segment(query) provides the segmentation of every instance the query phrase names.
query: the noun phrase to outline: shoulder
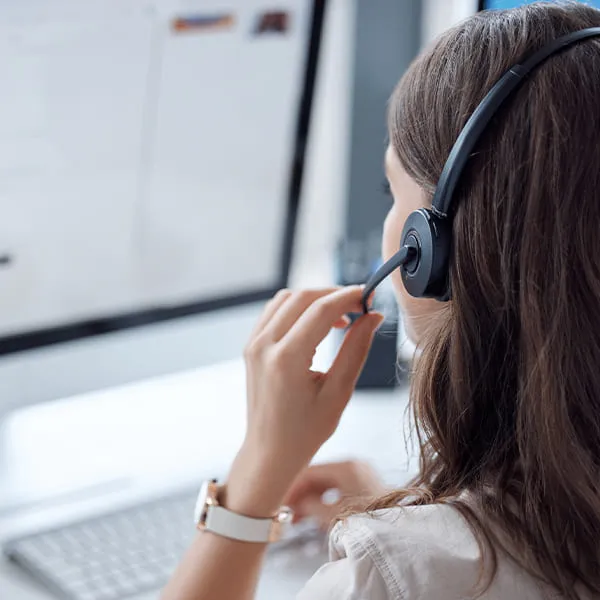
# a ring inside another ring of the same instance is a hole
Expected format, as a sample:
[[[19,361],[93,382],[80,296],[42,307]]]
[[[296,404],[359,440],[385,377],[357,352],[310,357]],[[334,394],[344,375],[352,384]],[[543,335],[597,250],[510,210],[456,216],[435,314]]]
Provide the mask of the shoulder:
[[[332,530],[330,537],[331,551],[362,541],[369,543],[376,540],[379,546],[393,542],[394,552],[407,552],[415,544],[420,546],[424,544],[435,547],[452,548],[456,539],[458,546],[464,547],[465,541],[469,547],[473,544],[478,547],[471,530],[458,510],[448,505],[437,504],[422,506],[397,506],[368,513],[357,514],[337,523]],[[396,544],[400,538],[403,544]]]
[[[352,516],[336,524],[330,535],[330,562],[315,575],[300,598],[355,599],[386,600],[390,598],[409,600],[416,598],[427,600],[444,597],[450,599],[467,597],[478,580],[481,556],[477,542],[466,522],[456,509],[443,505],[413,507],[398,507]]]
[[[479,546],[470,528],[462,516],[455,508],[445,505],[431,505],[427,506],[397,507],[353,516],[337,524],[332,531],[330,539],[331,559],[367,557],[379,571],[391,596],[396,598],[414,598],[461,597],[469,592],[477,583],[481,566],[481,554]]]
[[[487,582],[480,547],[472,530],[460,512],[452,506],[435,504],[426,506],[398,507],[353,516],[337,524],[330,534],[330,562],[317,572],[299,597],[303,600],[389,600],[436,600],[440,598],[448,600],[461,600],[475,596],[479,586]],[[524,571],[511,559],[499,551],[497,555],[497,570],[484,597],[489,600],[498,600],[507,598],[539,600],[555,596],[536,579]]]

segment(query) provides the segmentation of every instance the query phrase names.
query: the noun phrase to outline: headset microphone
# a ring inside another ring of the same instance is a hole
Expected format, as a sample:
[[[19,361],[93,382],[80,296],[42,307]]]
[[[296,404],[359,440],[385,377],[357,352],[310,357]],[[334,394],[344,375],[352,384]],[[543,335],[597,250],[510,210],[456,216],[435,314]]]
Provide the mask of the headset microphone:
[[[368,312],[368,299],[379,283],[399,267],[406,292],[415,297],[430,297],[444,302],[450,299],[449,263],[451,254],[452,208],[454,193],[460,178],[478,140],[503,103],[533,69],[541,64],[548,58],[580,41],[600,36],[600,26],[580,30],[556,39],[537,51],[522,63],[515,65],[506,72],[485,96],[466,123],[450,152],[439,179],[432,201],[432,209],[422,208],[410,214],[405,224],[401,239],[400,250],[370,277],[363,291],[362,301],[363,311]]]
[[[362,298],[362,304],[364,313],[368,313],[368,299],[373,290],[387,277],[396,269],[415,259],[417,255],[418,249],[413,246],[403,246],[395,255],[381,266],[377,270],[369,279],[365,286]]]

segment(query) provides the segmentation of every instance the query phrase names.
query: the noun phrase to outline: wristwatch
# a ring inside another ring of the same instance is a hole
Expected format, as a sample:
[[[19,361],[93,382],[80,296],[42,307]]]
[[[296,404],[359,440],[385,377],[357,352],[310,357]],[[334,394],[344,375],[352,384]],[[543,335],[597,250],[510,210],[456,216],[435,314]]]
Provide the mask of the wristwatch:
[[[240,541],[260,543],[274,542],[279,540],[293,519],[293,512],[288,507],[282,507],[276,515],[270,518],[253,518],[241,515],[229,510],[218,503],[222,488],[215,479],[204,481],[199,492],[195,510],[195,526],[202,531],[209,531],[222,536]]]

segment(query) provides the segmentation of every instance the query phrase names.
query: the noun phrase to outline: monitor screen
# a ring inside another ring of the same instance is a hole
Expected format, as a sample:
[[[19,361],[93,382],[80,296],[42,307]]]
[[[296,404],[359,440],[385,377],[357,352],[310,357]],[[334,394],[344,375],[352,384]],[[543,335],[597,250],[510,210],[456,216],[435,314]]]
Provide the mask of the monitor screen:
[[[324,0],[279,0],[275,7],[261,0],[230,0],[226,2],[167,0],[0,0],[0,79],[3,91],[0,131],[0,354],[267,297],[286,284],[324,5]]]
[[[483,0],[482,5],[482,9],[508,9],[517,7],[525,4],[529,4],[540,0]],[[600,8],[600,0],[585,0],[584,3],[597,8]]]

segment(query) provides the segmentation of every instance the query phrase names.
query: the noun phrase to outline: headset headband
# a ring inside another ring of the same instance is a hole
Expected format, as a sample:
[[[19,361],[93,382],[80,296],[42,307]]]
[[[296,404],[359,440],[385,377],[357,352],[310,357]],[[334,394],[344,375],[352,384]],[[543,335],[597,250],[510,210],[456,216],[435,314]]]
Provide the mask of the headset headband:
[[[490,90],[482,100],[468,120],[456,141],[448,157],[439,180],[432,202],[432,212],[438,217],[447,218],[451,208],[454,191],[464,168],[472,152],[474,147],[490,121],[507,98],[530,72],[551,56],[567,48],[573,44],[589,38],[600,36],[600,27],[585,29],[568,34],[557,39],[537,51],[522,64],[516,64],[506,72]]]
[[[458,182],[478,140],[491,120],[508,97],[530,72],[551,56],[558,53],[580,41],[600,36],[600,26],[576,31],[558,38],[535,52],[522,63],[515,65],[506,72],[488,92],[467,121],[450,152],[438,181],[432,201],[432,210],[421,209],[410,214],[405,224],[400,250],[370,277],[363,290],[363,311],[368,313],[368,298],[379,283],[396,269],[400,268],[403,281],[408,292],[415,297],[430,297],[448,301],[450,295],[448,274],[451,249],[451,213],[453,198]]]

